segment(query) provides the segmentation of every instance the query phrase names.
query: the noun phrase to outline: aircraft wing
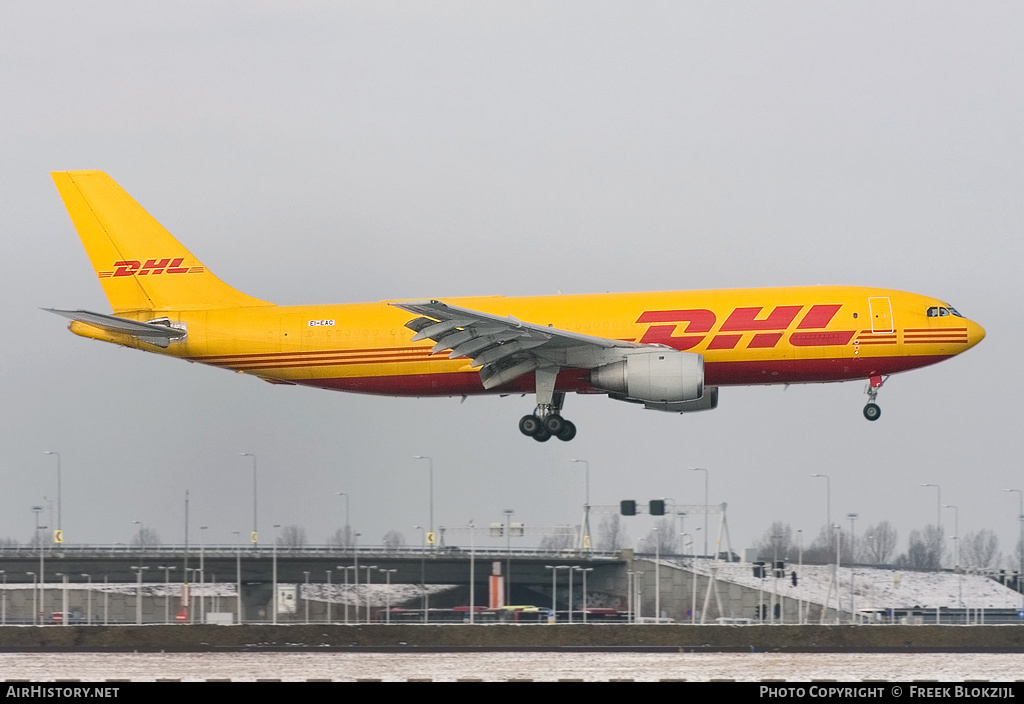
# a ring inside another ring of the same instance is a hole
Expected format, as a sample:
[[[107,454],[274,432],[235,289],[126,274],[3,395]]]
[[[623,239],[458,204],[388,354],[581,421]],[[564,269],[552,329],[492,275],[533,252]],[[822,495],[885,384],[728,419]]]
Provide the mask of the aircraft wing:
[[[430,339],[436,342],[432,350],[435,354],[448,350],[450,359],[470,358],[474,367],[479,367],[484,389],[495,388],[542,367],[594,368],[621,356],[622,350],[649,347],[635,342],[597,337],[522,321],[510,316],[506,317],[458,307],[435,300],[389,303],[396,307],[419,316],[406,323],[406,327],[416,332],[411,341]]]
[[[186,331],[180,327],[175,327],[167,318],[146,322],[135,321],[104,314],[81,310],[71,310],[43,309],[56,314],[112,333],[118,333],[128,335],[150,344],[165,348],[173,341],[180,341],[185,339]]]

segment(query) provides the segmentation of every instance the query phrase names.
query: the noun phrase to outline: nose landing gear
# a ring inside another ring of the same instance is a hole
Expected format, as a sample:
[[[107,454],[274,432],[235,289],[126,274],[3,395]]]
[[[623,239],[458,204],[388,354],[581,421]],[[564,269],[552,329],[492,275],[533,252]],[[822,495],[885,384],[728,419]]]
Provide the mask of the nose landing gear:
[[[881,408],[875,403],[878,393],[878,391],[889,377],[872,376],[865,390],[869,400],[863,410],[863,414],[866,419],[870,421],[875,421],[881,416]]]

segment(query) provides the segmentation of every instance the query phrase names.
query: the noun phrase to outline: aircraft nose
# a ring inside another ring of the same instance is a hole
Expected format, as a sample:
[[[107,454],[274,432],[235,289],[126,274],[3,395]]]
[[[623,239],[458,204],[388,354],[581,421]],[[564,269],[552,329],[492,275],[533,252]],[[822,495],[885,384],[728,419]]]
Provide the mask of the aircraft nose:
[[[968,347],[972,347],[981,341],[986,335],[984,328],[975,322],[968,320]]]

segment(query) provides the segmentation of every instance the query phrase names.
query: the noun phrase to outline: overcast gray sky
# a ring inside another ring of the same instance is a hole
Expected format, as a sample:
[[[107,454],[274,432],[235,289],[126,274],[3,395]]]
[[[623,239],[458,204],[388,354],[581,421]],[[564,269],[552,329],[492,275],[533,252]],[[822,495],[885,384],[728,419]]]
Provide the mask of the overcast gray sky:
[[[943,502],[959,505],[960,531],[994,528],[1009,553],[1016,538],[1017,497],[1001,490],[1024,487],[1021,465],[1021,195],[1024,191],[1024,6],[1010,2],[399,2],[7,3],[0,12],[0,145],[5,255],[0,261],[5,320],[0,372],[3,391],[0,536],[29,539],[33,505],[56,494],[55,449],[63,456],[64,528],[70,542],[124,542],[139,519],[169,542],[181,540],[184,490],[191,490],[193,526],[209,525],[208,542],[230,542],[251,524],[250,451],[259,455],[262,539],[274,523],[303,525],[314,542],[324,540],[342,521],[341,491],[351,494],[352,524],[370,544],[394,527],[413,542],[427,517],[425,454],[435,461],[436,523],[451,526],[500,520],[507,507],[529,526],[578,522],[583,489],[582,457],[591,463],[592,504],[669,497],[684,504],[701,501],[704,477],[686,467],[709,468],[712,502],[726,501],[734,546],[745,547],[778,518],[813,536],[825,520],[825,485],[809,473],[831,474],[833,516],[859,512],[858,530],[887,518],[906,534],[935,520],[936,493],[920,483],[941,484]],[[988,330],[985,341],[956,360],[891,378],[879,397],[884,416],[875,424],[862,419],[863,383],[723,389],[718,411],[689,415],[660,414],[595,396],[568,398],[565,413],[580,429],[574,442],[537,444],[515,429],[533,398],[392,399],[287,387],[78,338],[40,306],[110,310],[47,172],[68,169],[104,169],[227,283],[259,298],[285,304],[496,294],[516,295],[839,283],[897,288],[945,298]],[[646,533],[647,518],[628,523],[634,539]]]

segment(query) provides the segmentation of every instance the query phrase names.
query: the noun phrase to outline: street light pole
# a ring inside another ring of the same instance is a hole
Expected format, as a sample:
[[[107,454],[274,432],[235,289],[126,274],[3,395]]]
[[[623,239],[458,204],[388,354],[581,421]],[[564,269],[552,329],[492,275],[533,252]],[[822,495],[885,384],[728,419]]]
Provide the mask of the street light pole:
[[[336,492],[336,496],[343,496],[345,499],[345,524],[343,530],[343,543],[340,547],[347,547],[350,540],[350,516],[349,509],[350,507],[349,494],[345,492]]]
[[[855,572],[853,568],[855,553],[855,531],[854,526],[859,514],[851,512],[847,514],[851,526],[850,541],[850,557],[849,561],[850,569],[850,601],[851,617],[856,624],[855,589]]]
[[[278,572],[277,555],[278,529],[282,526],[279,524],[274,524],[273,527],[275,530],[274,542],[272,548],[272,580],[273,592],[272,607],[273,611],[272,620],[273,625],[277,625],[278,619]]]
[[[705,476],[704,499],[704,557],[708,557],[708,539],[709,535],[708,528],[709,479],[709,472],[706,468],[691,467],[689,471],[695,471],[704,472]]]
[[[32,597],[33,604],[32,609],[33,614],[32,617],[32,624],[36,625],[38,611],[37,600],[36,577],[37,576],[35,572],[27,571],[25,575],[31,576],[33,580]]]
[[[585,625],[588,621],[588,611],[587,588],[587,573],[593,571],[593,568],[585,568],[577,566],[573,569],[582,573],[582,619]]]
[[[344,586],[342,594],[343,594],[344,612],[344,622],[347,626],[349,623],[349,596],[350,592],[348,588],[349,586],[348,574],[349,570],[358,570],[358,568],[354,566],[349,566],[337,565],[336,569],[343,572]],[[358,583],[358,576],[356,576],[356,583]]]
[[[200,623],[205,623],[206,606],[205,587],[205,532],[209,526],[200,526],[200,540],[201,538],[200,553],[199,582]],[[190,622],[195,623],[194,615],[190,611]]]
[[[131,566],[131,570],[137,573],[136,606],[136,625],[142,625],[142,595],[141,591],[142,587],[142,578],[144,571],[149,569],[148,565],[144,567],[140,565],[141,566]]]
[[[583,523],[581,532],[580,549],[591,549],[591,543],[589,519],[590,507],[589,461],[580,459],[570,459],[570,462],[577,463],[583,463],[585,466],[585,497]]]
[[[332,574],[331,570],[326,570],[327,582],[327,590],[325,598],[326,604],[326,621],[329,626],[332,620]]]
[[[696,602],[697,594],[697,574],[694,565],[693,553],[695,546],[693,536],[687,533],[681,533],[680,537],[683,538],[684,556],[687,543],[689,545],[691,556],[690,564],[691,570],[692,595],[690,624],[695,625]]]
[[[475,528],[473,519],[470,519],[469,525],[471,546],[470,551],[470,609],[469,622],[471,626],[475,623]]]
[[[237,622],[240,626],[242,623],[242,600],[241,577],[241,544],[240,531],[231,531],[236,537],[236,583],[237,597],[236,602]]]
[[[955,546],[954,557],[954,568],[959,569],[959,545],[958,512],[958,507],[955,505],[943,505],[944,508],[950,508],[954,510],[954,535],[953,540],[955,541],[954,548]]]
[[[303,595],[305,614],[304,623],[308,625],[309,623],[309,581],[310,571],[304,571],[304,584]]]
[[[954,510],[954,535],[952,539],[954,540],[954,569],[958,577],[958,597],[959,605],[963,608],[962,591],[962,578],[959,561],[960,556],[958,507],[954,505],[944,505],[945,508],[950,508]]]
[[[428,527],[430,542],[432,551],[435,544],[434,529],[434,499],[433,468],[433,461],[431,456],[414,456],[414,459],[427,460],[429,463],[429,520]]]
[[[654,527],[656,552],[655,565],[655,623],[660,624],[661,613],[660,604],[661,595],[660,586],[660,546],[661,534],[659,525]]]
[[[40,613],[45,610],[45,578],[44,541],[41,536],[40,530],[45,530],[46,526],[39,526],[39,513],[43,510],[42,506],[33,506],[32,510],[35,514],[36,531],[35,538],[39,552],[39,600],[38,609]],[[40,615],[40,625],[42,625],[42,619]],[[33,623],[35,623],[35,614],[33,617]]]
[[[391,607],[391,592],[390,588],[391,582],[391,575],[398,571],[397,568],[387,569],[382,568],[378,570],[386,575],[386,593],[385,591],[386,599],[386,623],[390,625]]]
[[[371,604],[371,592],[370,588],[371,582],[371,574],[373,570],[378,570],[378,566],[374,565],[370,566],[365,566],[361,567],[366,571],[366,596],[367,618],[367,623],[372,623]]]
[[[855,528],[854,530],[855,520],[860,516],[856,513],[851,513],[853,512],[847,514],[847,518],[849,519],[851,527],[850,540],[850,560],[851,568],[855,558]]]
[[[1017,548],[1018,552],[1018,572],[1017,585],[1021,595],[1021,609],[1024,610],[1024,591],[1020,588],[1022,576],[1024,578],[1024,490],[1020,489],[1004,489],[1004,492],[1011,493],[1017,493],[1019,498],[1019,506],[1018,519],[1019,535]]]
[[[54,536],[56,537],[57,531],[62,531],[62,484],[61,457],[59,452],[51,451],[44,451],[44,454],[51,455],[55,455],[57,459],[57,519]]]
[[[941,498],[941,489],[940,485],[929,483],[923,483],[919,486],[926,487],[932,487],[937,489],[937,518],[936,527],[941,530],[942,525],[941,518],[941,509],[942,505]]]
[[[421,530],[421,578],[420,582],[421,596],[421,604],[423,608],[423,622],[427,623],[429,604],[427,598],[427,592],[425,586],[425,565],[426,543],[426,528],[417,525],[413,528]]]
[[[68,619],[68,574],[59,572],[55,575],[62,578],[62,599],[61,620],[61,625],[66,627]]]
[[[92,625],[92,579],[90,574],[82,573],[81,576],[87,578],[87,620],[86,618],[87,625]]]
[[[240,452],[239,456],[248,456],[252,458],[253,488],[253,525],[251,537],[251,541],[255,547],[258,543],[257,501],[257,458],[254,453]]]
[[[169,577],[169,572],[176,569],[176,566],[158,566],[157,569],[165,571],[165,624],[169,624],[169,598],[170,594]]]
[[[551,619],[551,623],[557,623],[557,611],[556,592],[557,588],[556,575],[556,567],[551,565],[546,565],[545,568],[551,570],[552,578],[552,596]]]
[[[511,605],[511,550],[510,546],[511,532],[511,517],[514,512],[512,509],[506,509],[502,512],[506,515],[506,524],[505,528],[507,541],[506,558],[506,573],[505,577],[506,585],[506,593],[505,606]]]

